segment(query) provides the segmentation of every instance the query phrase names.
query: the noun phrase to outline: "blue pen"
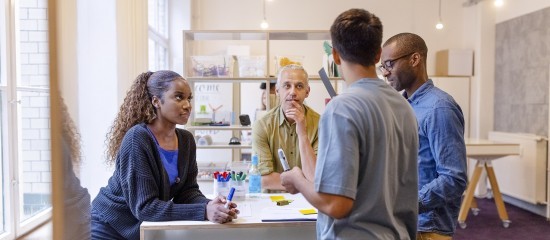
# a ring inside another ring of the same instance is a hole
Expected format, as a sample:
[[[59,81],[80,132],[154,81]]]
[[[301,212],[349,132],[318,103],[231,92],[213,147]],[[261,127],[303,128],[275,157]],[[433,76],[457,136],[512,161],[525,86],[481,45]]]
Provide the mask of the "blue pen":
[[[229,195],[228,193],[227,201],[225,205],[225,209],[226,208],[228,209],[234,194],[235,190],[235,189],[233,186],[230,190]]]

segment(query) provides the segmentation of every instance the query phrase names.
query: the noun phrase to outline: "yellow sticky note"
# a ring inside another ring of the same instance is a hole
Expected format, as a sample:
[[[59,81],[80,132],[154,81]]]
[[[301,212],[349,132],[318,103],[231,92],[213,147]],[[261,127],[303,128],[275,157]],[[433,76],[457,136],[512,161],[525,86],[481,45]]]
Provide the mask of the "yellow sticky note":
[[[312,208],[310,209],[302,209],[298,211],[304,215],[317,214],[317,210]]]
[[[286,199],[283,197],[285,196],[278,195],[274,195],[276,196],[270,196],[271,201],[274,202]]]

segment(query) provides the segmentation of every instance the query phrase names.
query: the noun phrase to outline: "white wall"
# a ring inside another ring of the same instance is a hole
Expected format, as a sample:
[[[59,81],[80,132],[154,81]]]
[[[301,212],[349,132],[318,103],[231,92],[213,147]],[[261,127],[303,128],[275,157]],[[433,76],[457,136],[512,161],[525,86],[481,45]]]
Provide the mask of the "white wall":
[[[183,68],[183,61],[182,30],[187,30],[191,29],[191,0],[169,0],[169,14],[170,18],[169,29],[170,61],[170,70],[175,71],[184,77]]]
[[[432,75],[435,71],[435,51],[450,48],[463,48],[462,38],[463,34],[462,21],[462,1],[443,1],[442,8],[442,18],[447,27],[440,31],[434,29],[438,19],[438,0],[389,0],[383,1],[367,0],[329,1],[307,0],[296,1],[290,0],[267,1],[266,10],[267,20],[272,30],[328,30],[338,14],[351,8],[363,8],[377,15],[381,20],[384,26],[384,40],[400,32],[412,32],[421,35],[427,43],[430,49],[428,59],[428,73]],[[262,0],[193,0],[197,10],[194,14],[193,30],[260,30],[259,26],[262,19]]]
[[[78,0],[78,61],[79,71],[78,76],[79,84],[78,89],[79,109],[79,128],[82,139],[82,146],[83,162],[81,170],[81,184],[88,189],[93,200],[100,187],[106,185],[112,171],[104,165],[105,135],[113,120],[118,108],[117,68],[116,25],[116,10],[114,1],[106,0],[89,1],[85,0]]]
[[[507,0],[503,6],[496,11],[495,23],[500,23],[505,21],[540,10],[545,8],[550,7],[550,1],[546,0],[527,0],[529,1],[521,0]]]
[[[125,96],[128,89],[138,74],[147,71],[147,0],[123,0],[113,1],[105,0],[91,1],[79,0],[77,4],[78,14],[78,53],[78,93],[77,97],[79,102],[79,129],[81,134],[83,161],[81,172],[82,185],[88,189],[92,198],[96,196],[100,188],[107,185],[107,180],[112,174],[113,169],[105,164],[106,135],[112,124],[121,103]]]

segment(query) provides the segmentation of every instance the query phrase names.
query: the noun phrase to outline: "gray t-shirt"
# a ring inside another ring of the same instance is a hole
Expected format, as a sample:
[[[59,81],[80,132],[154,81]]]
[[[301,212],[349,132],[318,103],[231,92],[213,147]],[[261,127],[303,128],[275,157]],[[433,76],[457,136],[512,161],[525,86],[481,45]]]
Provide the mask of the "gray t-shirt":
[[[349,86],[345,93],[340,94],[329,103],[320,120],[318,156],[315,175],[315,191],[344,196],[355,200],[350,214],[342,219],[334,219],[319,212],[317,224],[317,239],[415,239],[416,234],[418,210],[417,163],[418,142],[417,123],[412,109],[405,99],[396,91],[380,79],[361,79]]]

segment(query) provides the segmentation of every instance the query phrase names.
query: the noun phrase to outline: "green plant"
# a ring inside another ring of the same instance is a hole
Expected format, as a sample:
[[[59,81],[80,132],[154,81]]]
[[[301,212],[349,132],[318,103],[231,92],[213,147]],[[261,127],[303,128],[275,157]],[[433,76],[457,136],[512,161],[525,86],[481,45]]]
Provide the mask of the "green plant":
[[[330,62],[326,65],[330,68],[328,69],[329,73],[329,76],[336,77],[338,77],[339,76],[336,64],[332,61],[328,60]],[[332,47],[328,41],[324,41],[323,46],[324,50],[326,54],[329,59],[332,54]]]

